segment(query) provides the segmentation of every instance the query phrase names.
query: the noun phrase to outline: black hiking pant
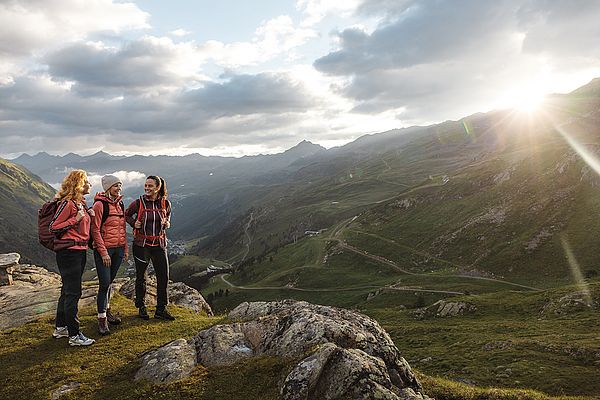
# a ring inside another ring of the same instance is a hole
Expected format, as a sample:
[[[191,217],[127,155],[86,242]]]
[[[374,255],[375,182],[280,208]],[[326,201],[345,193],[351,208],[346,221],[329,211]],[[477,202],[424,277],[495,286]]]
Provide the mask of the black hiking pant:
[[[133,244],[132,251],[136,268],[135,303],[137,309],[145,305],[145,298],[147,286],[146,280],[147,276],[147,266],[151,260],[156,274],[157,286],[157,309],[164,309],[168,303],[168,296],[169,266],[167,251],[159,246],[147,246],[141,247]]]
[[[78,318],[78,303],[81,297],[82,291],[82,277],[86,263],[86,250],[73,250],[65,249],[56,252],[56,259],[62,282],[60,296],[57,305],[55,327],[60,327],[67,326],[68,330],[69,336],[74,336],[78,334],[80,330],[80,322]]]

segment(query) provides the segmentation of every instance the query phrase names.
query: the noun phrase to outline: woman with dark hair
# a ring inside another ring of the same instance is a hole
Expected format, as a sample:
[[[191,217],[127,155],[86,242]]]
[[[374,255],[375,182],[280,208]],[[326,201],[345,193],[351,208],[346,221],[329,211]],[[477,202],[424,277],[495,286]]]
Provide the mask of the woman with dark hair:
[[[73,170],[65,177],[61,185],[61,189],[56,196],[58,203],[56,214],[49,226],[51,232],[60,237],[61,249],[56,251],[56,259],[62,282],[60,295],[57,306],[55,325],[56,327],[53,334],[55,338],[69,337],[69,346],[87,346],[93,344],[95,340],[86,337],[80,330],[80,322],[78,318],[78,305],[82,292],[82,277],[86,263],[86,253],[88,246],[90,227],[90,215],[93,216],[93,210],[87,210],[86,202],[84,196],[90,193],[91,185],[88,180],[86,172],[82,170]]]
[[[171,321],[175,319],[166,308],[168,299],[169,264],[167,254],[167,242],[165,230],[170,227],[171,204],[167,199],[167,190],[165,180],[159,176],[149,175],[144,185],[144,195],[134,201],[125,212],[126,220],[134,229],[134,238],[132,250],[136,267],[136,285],[135,304],[138,309],[140,317],[145,320],[150,319],[145,304],[147,268],[151,260],[156,274],[157,284],[157,305],[154,317]]]

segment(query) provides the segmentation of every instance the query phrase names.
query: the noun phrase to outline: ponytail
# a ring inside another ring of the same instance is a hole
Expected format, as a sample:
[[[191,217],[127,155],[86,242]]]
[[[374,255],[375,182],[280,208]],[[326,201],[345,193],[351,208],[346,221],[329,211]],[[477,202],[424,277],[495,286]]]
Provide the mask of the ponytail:
[[[161,177],[159,177],[160,181],[159,196],[165,198],[167,197],[167,189],[165,180]]]

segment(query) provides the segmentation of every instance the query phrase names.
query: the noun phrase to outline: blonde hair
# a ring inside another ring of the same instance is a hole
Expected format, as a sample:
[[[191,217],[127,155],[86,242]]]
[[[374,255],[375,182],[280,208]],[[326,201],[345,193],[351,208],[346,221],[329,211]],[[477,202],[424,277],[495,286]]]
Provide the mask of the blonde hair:
[[[83,188],[87,181],[87,173],[82,170],[72,170],[63,180],[59,193],[57,195],[58,200],[73,200],[77,202],[83,201]]]

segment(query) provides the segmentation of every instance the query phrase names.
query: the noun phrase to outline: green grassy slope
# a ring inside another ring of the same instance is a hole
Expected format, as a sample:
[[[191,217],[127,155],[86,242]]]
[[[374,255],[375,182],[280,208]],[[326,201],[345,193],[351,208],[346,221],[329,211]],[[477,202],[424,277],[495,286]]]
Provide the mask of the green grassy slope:
[[[600,99],[594,91],[589,97],[580,93],[554,98],[540,115],[531,116],[505,111],[478,115],[425,128],[411,138],[370,152],[352,153],[319,161],[298,171],[296,180],[261,189],[260,196],[252,197],[250,211],[224,227],[220,233],[199,242],[197,253],[236,263],[247,264],[266,257],[286,244],[296,242],[308,230],[331,229],[342,221],[357,217],[340,238],[352,245],[387,258],[415,272],[453,269],[455,273],[476,274],[544,287],[567,284],[572,278],[571,267],[566,261],[566,247],[571,246],[583,275],[600,275],[600,266],[595,250],[595,239],[600,233],[600,182],[598,175],[566,139],[577,141],[592,156],[600,151],[600,130],[595,122]]]
[[[402,353],[413,365],[424,385],[425,392],[440,400],[472,399],[591,400],[590,392],[597,389],[589,351],[598,351],[597,340],[591,332],[595,325],[591,313],[583,311],[576,314],[580,326],[568,327],[569,317],[543,317],[537,329],[527,317],[536,314],[544,300],[543,295],[512,294],[508,303],[496,296],[485,296],[472,300],[480,307],[478,311],[489,319],[481,323],[470,315],[454,319],[413,321],[407,314],[378,309],[369,310],[390,332]],[[207,369],[199,366],[188,379],[158,387],[148,382],[134,382],[133,378],[140,365],[140,357],[144,352],[181,337],[190,337],[199,331],[222,321],[220,317],[209,318],[178,307],[172,307],[177,320],[171,323],[162,321],[142,321],[135,316],[135,309],[129,300],[117,295],[113,300],[113,306],[124,318],[123,324],[114,328],[110,336],[99,338],[95,345],[85,348],[70,348],[64,339],[53,339],[51,320],[43,319],[18,328],[0,332],[0,397],[17,400],[49,398],[51,392],[67,383],[76,382],[81,384],[79,388],[61,398],[67,399],[229,399],[278,399],[278,386],[291,369],[291,361],[269,358],[255,359],[232,366]],[[94,309],[90,307],[81,310],[83,331],[94,338]],[[513,339],[512,347],[484,352],[481,347],[490,341]],[[542,392],[580,393],[580,397],[550,396]],[[457,382],[453,379],[469,380],[473,376],[477,377],[479,386]],[[561,346],[566,340],[575,351],[563,352]],[[527,336],[515,339],[513,335],[517,330],[529,332]],[[509,367],[512,371],[509,378],[497,378]],[[462,343],[467,343],[473,351],[461,351]],[[431,362],[418,362],[429,356],[433,358]],[[539,390],[517,389],[534,386]],[[496,308],[500,300],[505,306]],[[511,314],[511,321],[503,320]]]
[[[52,198],[55,192],[52,188],[24,168],[0,158],[0,253],[17,252],[22,255],[22,263],[31,262],[47,265],[51,264],[54,257],[53,253],[38,244],[37,233],[37,211],[42,204]]]

